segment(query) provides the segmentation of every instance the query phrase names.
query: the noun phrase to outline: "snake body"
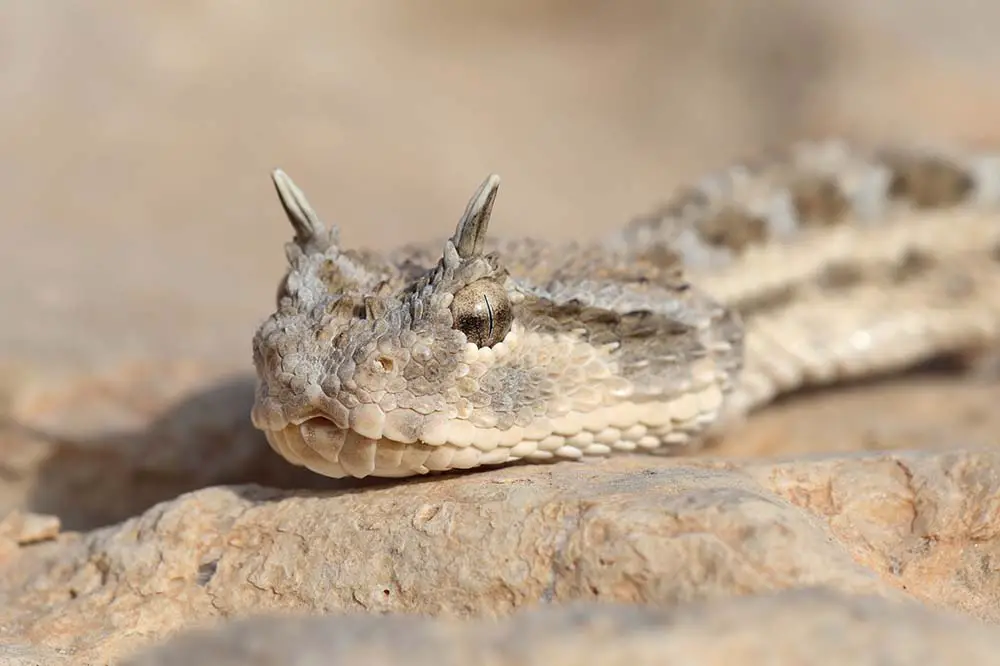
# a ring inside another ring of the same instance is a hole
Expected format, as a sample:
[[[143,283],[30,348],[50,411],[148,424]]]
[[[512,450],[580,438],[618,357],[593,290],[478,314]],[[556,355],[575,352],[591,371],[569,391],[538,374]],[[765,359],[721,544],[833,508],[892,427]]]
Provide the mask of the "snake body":
[[[598,242],[549,243],[531,239],[497,240],[486,234],[500,179],[490,175],[473,195],[451,238],[438,245],[409,246],[385,255],[341,248],[336,229],[323,223],[294,183],[279,169],[272,177],[296,237],[285,246],[289,267],[279,286],[276,311],[258,328],[252,345],[258,384],[251,420],[284,459],[330,477],[400,477],[528,460],[573,459],[625,451],[678,454],[696,449],[713,432],[788,391],[908,368],[942,354],[975,352],[1000,343],[1000,155],[899,147],[864,149],[839,141],[797,143],[778,154],[720,171],[675,192],[666,204]]]

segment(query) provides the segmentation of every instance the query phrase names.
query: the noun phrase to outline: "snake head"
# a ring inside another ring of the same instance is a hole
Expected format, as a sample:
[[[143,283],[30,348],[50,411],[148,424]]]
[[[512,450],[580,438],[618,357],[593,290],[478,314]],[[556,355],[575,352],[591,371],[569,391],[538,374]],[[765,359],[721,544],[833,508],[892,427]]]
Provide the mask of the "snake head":
[[[279,287],[276,311],[258,328],[252,348],[259,383],[251,417],[276,452],[292,462],[329,477],[405,476],[509,462],[600,455],[615,449],[656,448],[666,442],[681,442],[714,416],[720,405],[719,370],[709,352],[716,327],[701,326],[717,313],[713,303],[697,301],[694,290],[638,273],[598,246],[586,252],[503,247],[522,262],[513,277],[497,251],[487,252],[487,232],[500,181],[494,174],[482,181],[438,256],[413,252],[398,261],[343,249],[287,175],[277,170],[273,175],[278,194],[296,235],[286,248],[290,266]],[[545,274],[524,264],[554,268],[542,284],[526,278]],[[565,257],[596,259],[586,266],[566,264]]]
[[[336,229],[327,228],[291,179],[278,169],[272,175],[279,198],[296,235],[285,248],[290,266],[279,287],[276,311],[258,328],[253,347],[258,385],[252,416],[254,425],[265,432],[271,445],[286,458],[329,476],[403,475],[425,472],[428,454],[455,437],[454,422],[494,427],[496,419],[484,419],[485,409],[471,423],[479,380],[486,373],[478,355],[502,355],[513,324],[513,304],[518,298],[497,255],[484,253],[487,230],[500,179],[491,174],[474,193],[434,267],[395,267],[379,257],[340,249]]]

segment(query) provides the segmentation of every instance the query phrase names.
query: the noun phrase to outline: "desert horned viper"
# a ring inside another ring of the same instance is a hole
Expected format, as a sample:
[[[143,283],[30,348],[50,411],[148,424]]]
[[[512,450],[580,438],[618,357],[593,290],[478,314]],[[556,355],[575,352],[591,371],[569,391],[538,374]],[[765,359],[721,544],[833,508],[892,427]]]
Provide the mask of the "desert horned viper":
[[[251,420],[284,459],[330,477],[400,477],[523,460],[572,459],[621,451],[680,452],[692,450],[719,426],[794,389],[903,369],[935,356],[980,350],[1000,342],[1000,155],[893,147],[864,150],[839,141],[799,142],[771,158],[725,170],[677,192],[666,205],[600,242],[562,244],[486,238],[500,178],[491,174],[475,192],[452,237],[442,244],[409,247],[384,255],[341,248],[336,229],[323,224],[289,176],[275,169],[273,182],[296,235],[286,246],[289,268],[279,286],[276,311],[258,328],[252,344],[258,384]]]

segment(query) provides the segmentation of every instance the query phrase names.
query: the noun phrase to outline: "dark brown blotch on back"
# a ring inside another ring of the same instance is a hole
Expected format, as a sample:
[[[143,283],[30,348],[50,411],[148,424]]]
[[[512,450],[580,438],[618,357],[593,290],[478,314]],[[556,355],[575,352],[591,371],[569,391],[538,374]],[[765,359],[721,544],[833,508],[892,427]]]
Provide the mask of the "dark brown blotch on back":
[[[937,264],[932,256],[928,253],[916,250],[912,250],[908,252],[894,268],[892,277],[896,283],[906,282],[913,279],[919,278],[935,268]]]
[[[802,177],[792,183],[790,187],[792,202],[800,219],[804,226],[832,226],[844,220],[850,211],[850,202],[838,183],[832,177],[817,176]]]
[[[865,273],[862,266],[848,262],[830,264],[817,276],[817,284],[821,289],[838,290],[848,289],[857,285],[864,281],[865,277]]]
[[[795,300],[800,291],[797,285],[785,285],[778,288],[756,293],[752,296],[740,301],[736,307],[742,317],[748,317],[772,310],[779,310]]]
[[[572,248],[564,252],[569,258],[559,257],[565,262],[543,277],[542,282],[555,281],[575,282],[583,275],[588,279],[611,282],[627,283],[637,287],[654,285],[671,289],[682,290],[687,288],[683,258],[674,246],[664,240],[647,244],[637,245],[634,251],[620,254],[609,253],[604,246],[598,244]],[[519,277],[523,277],[528,271],[518,270]]]
[[[915,206],[922,208],[939,208],[957,204],[966,199],[974,186],[974,181],[971,175],[959,166],[939,156],[886,155],[884,158],[887,165],[892,171],[892,176],[889,186],[889,195],[894,198],[910,200]]]
[[[546,299],[529,299],[518,307],[518,315],[528,328],[542,333],[558,333],[572,330],[581,332],[583,339],[594,345],[670,336],[690,335],[693,329],[684,323],[643,310],[620,312],[586,305],[576,300],[556,304]]]
[[[647,265],[643,268],[654,268],[660,271],[667,271],[673,274],[681,274],[683,271],[683,258],[675,248],[665,243],[655,243],[645,248],[634,256],[637,262]]]
[[[915,249],[909,251],[897,261],[888,265],[882,264],[872,266],[850,261],[830,264],[817,275],[816,285],[823,290],[836,291],[848,290],[869,281],[876,283],[890,282],[896,284],[900,284],[921,278],[938,266],[933,257],[926,253]]]
[[[639,284],[653,284],[679,291],[685,290],[689,287],[685,274],[683,258],[676,249],[664,243],[657,243],[643,249],[632,257],[626,267],[616,269],[613,274],[609,273],[601,276]]]
[[[736,206],[728,205],[711,214],[699,219],[696,223],[696,228],[701,239],[707,244],[717,247],[724,247],[738,253],[742,252],[749,245],[758,244],[767,239],[767,225],[764,219]]]

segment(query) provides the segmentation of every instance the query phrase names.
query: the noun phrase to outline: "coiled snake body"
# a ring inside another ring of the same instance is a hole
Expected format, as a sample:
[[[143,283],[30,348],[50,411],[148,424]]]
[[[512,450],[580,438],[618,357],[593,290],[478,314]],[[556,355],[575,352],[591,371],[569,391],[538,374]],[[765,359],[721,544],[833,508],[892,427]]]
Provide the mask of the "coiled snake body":
[[[452,237],[437,246],[405,248],[384,256],[340,247],[336,230],[323,224],[294,183],[280,170],[272,174],[295,237],[286,247],[289,267],[279,286],[276,311],[258,328],[252,347],[259,382],[251,419],[283,458],[329,477],[401,477],[523,460],[569,459],[628,451],[675,453],[693,450],[720,427],[794,389],[899,370],[941,354],[978,351],[1000,342],[1000,156],[898,148],[862,150],[838,141],[796,144],[780,155],[716,173],[676,193],[663,208],[634,220],[612,237],[593,243],[552,244],[536,240],[495,240],[486,234],[500,178],[489,176],[474,194]]]

